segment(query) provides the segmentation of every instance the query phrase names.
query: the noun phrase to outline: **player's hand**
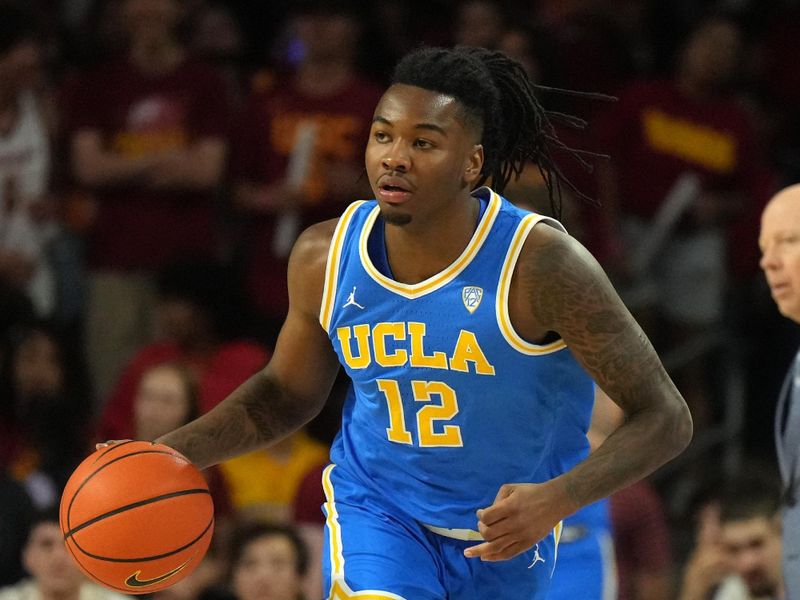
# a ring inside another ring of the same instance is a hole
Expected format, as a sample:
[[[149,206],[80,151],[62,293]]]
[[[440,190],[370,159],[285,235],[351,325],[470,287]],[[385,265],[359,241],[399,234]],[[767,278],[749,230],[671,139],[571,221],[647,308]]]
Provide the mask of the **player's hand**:
[[[543,484],[506,484],[501,487],[493,504],[489,507],[477,511],[478,521],[478,528],[485,542],[466,549],[464,553],[467,558],[479,558],[484,561],[497,561],[510,559],[528,550],[548,535],[559,521],[570,513],[566,508],[572,506],[564,491],[555,483],[550,482]]]
[[[98,450],[120,443],[133,441],[129,439],[122,439],[120,440],[108,440],[104,442],[97,443],[95,446],[95,449]]]

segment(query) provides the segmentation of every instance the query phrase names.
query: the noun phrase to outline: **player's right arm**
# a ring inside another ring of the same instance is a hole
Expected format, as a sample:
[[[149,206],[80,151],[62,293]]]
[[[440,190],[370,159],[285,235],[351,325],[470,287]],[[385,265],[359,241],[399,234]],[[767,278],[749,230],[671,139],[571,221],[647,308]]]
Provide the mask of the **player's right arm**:
[[[336,221],[328,221],[313,226],[304,232],[296,242],[289,261],[288,280],[290,307],[272,358],[266,367],[246,381],[214,409],[186,425],[156,440],[179,451],[201,469],[233,457],[268,445],[296,431],[320,412],[327,398],[339,367],[338,359],[326,334],[319,322],[319,315],[328,249]]]

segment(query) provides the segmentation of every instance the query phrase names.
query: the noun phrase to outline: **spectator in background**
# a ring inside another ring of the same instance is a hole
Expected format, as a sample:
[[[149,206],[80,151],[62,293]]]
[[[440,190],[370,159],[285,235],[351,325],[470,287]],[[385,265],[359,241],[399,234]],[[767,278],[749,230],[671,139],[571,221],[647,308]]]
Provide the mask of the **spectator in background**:
[[[492,49],[496,48],[505,26],[506,18],[503,8],[499,3],[493,0],[471,0],[467,2],[459,3],[455,10],[454,44],[477,46]]]
[[[604,213],[613,221],[611,229],[622,230],[625,249],[621,262],[606,267],[617,275],[622,295],[661,351],[717,330],[722,322],[733,276],[753,277],[756,263],[746,242],[745,233],[755,240],[752,225],[771,185],[759,145],[752,132],[747,114],[739,107],[730,91],[744,47],[740,27],[726,15],[714,14],[697,23],[682,46],[672,80],[638,81],[620,91],[620,99],[598,123],[603,150],[611,154],[611,161],[598,163],[599,193],[606,206]],[[699,430],[709,425],[714,417],[710,395],[709,362],[701,357],[675,373],[676,382],[686,396]],[[728,237],[738,235],[729,255]]]
[[[134,401],[134,422],[135,426],[133,439],[151,441],[197,417],[199,408],[198,388],[194,377],[186,366],[175,363],[163,363],[147,369],[142,375]],[[230,515],[230,505],[227,491],[216,467],[202,471],[209,484],[214,504],[216,534],[220,534],[224,520]]]
[[[563,527],[559,540],[557,566],[551,577],[551,584],[547,596],[548,600],[611,600],[617,597],[617,575],[609,498],[604,498],[582,508],[563,520]],[[586,443],[592,453],[623,423],[625,413],[599,388],[595,387],[595,397],[591,420],[586,436]],[[562,419],[558,426],[560,430],[557,439],[575,439],[570,435],[564,435],[568,431],[567,419]]]
[[[176,363],[166,362],[148,368],[142,375],[134,400],[134,430],[133,439],[151,441],[195,418],[199,413],[199,392],[195,378],[187,366]],[[217,583],[216,578],[221,577],[222,563],[216,550],[228,543],[234,522],[228,490],[217,466],[202,471],[207,481],[214,505],[214,534],[213,547],[200,567],[188,578],[157,596],[161,600],[191,600],[205,588]]]
[[[304,477],[322,463],[328,461],[329,448],[311,437],[302,429],[265,449],[254,451],[223,462],[219,466],[230,494],[233,507],[242,517],[276,523],[290,522],[292,507]]]
[[[179,263],[161,270],[157,278],[158,298],[156,312],[162,333],[159,340],[140,348],[125,368],[107,401],[99,423],[99,439],[126,439],[135,436],[134,399],[142,381],[144,373],[153,367],[168,362],[175,362],[186,366],[196,379],[199,391],[198,415],[208,411],[245,380],[265,365],[269,358],[267,350],[262,346],[239,337],[246,318],[246,304],[237,288],[236,278],[230,269],[217,263],[192,261]]]
[[[238,128],[233,165],[235,203],[247,228],[247,246],[244,250],[249,293],[255,302],[265,341],[271,346],[286,314],[288,303],[286,278],[288,254],[297,235],[310,224],[338,215],[352,198],[370,194],[367,182],[363,177],[362,150],[381,90],[357,74],[355,52],[362,25],[353,4],[343,0],[312,0],[300,3],[291,22],[296,36],[286,58],[298,62],[287,75],[262,74],[255,79],[254,88]]]
[[[746,471],[726,483],[717,500],[706,506],[698,528],[696,545],[684,570],[679,600],[780,600],[784,598],[791,600],[791,596],[784,596],[781,562],[781,529],[780,518],[781,498],[779,480],[768,471],[762,468],[757,471]]]
[[[5,285],[25,293],[31,300],[38,315],[42,318],[52,316],[56,309],[57,297],[51,246],[59,231],[54,200],[49,194],[54,107],[51,96],[44,91],[42,78],[40,33],[33,15],[21,6],[7,1],[0,6],[0,281]]]
[[[244,525],[235,537],[230,557],[231,563],[230,585],[236,600],[305,600],[306,596],[302,592],[303,581],[309,567],[307,550],[295,530],[291,527],[265,524]]]
[[[22,485],[11,477],[6,470],[0,468],[0,588],[16,583],[24,576],[21,557],[28,530],[30,526],[34,511],[30,498]]]
[[[104,399],[124,364],[139,347],[152,340],[152,317],[156,303],[155,272],[161,266],[190,257],[213,257],[217,251],[218,227],[214,195],[222,176],[226,157],[229,110],[225,84],[216,69],[190,57],[175,33],[180,22],[182,0],[122,0],[121,17],[128,37],[127,53],[84,75],[71,90],[68,102],[72,174],[77,183],[91,192],[96,203],[96,213],[87,233],[90,279],[86,324],[87,353],[98,399]]]
[[[88,581],[70,555],[64,543],[56,510],[38,514],[31,525],[27,540],[22,552],[22,559],[25,569],[30,577],[14,585],[0,589],[0,600],[123,600],[129,597],[110,590]]]
[[[90,437],[91,403],[80,378],[80,374],[70,362],[60,338],[47,326],[41,323],[31,326],[23,326],[16,330],[9,339],[0,384],[0,467],[6,469],[14,478],[23,483],[35,506],[41,510],[57,506],[64,485],[74,469],[90,451]]]
[[[612,495],[610,499],[611,513],[619,587],[618,600],[670,600],[674,599],[673,582],[673,561],[671,545],[671,533],[661,498],[648,480],[642,480]]]
[[[243,77],[245,45],[244,35],[235,16],[223,2],[206,0],[192,0],[189,15],[189,44],[192,52],[197,56],[217,66],[227,81],[230,96],[236,108],[240,108],[244,88]]]

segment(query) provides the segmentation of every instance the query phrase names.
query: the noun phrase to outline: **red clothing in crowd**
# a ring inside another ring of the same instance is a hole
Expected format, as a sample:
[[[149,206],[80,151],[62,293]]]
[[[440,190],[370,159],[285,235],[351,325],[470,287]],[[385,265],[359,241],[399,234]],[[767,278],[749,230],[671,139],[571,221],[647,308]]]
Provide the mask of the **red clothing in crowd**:
[[[297,523],[325,525],[325,515],[321,509],[326,500],[322,480],[323,471],[329,465],[325,463],[319,465],[306,473],[301,482],[294,499],[292,508],[293,520]]]
[[[634,587],[638,576],[644,575],[669,577],[672,561],[669,532],[663,507],[660,498],[648,482],[640,481],[612,495],[610,501],[612,527],[614,539],[618,578],[619,600],[626,600],[636,597]]]
[[[125,58],[102,66],[82,78],[69,94],[68,126],[72,131],[91,130],[100,132],[108,149],[123,156],[135,157],[183,149],[191,142],[206,138],[226,138],[229,133],[229,112],[224,81],[213,68],[200,62],[186,61],[171,72],[160,76],[145,75]],[[214,224],[214,193],[210,191],[178,191],[156,190],[133,183],[93,190],[97,210],[89,234],[89,262],[91,267],[130,270],[140,269],[153,270],[186,257],[210,256],[216,247],[217,236]]]
[[[187,355],[180,347],[171,342],[156,343],[142,349],[127,366],[107,402],[99,426],[99,439],[127,439],[133,437],[134,429],[133,407],[135,397],[142,375],[152,367],[165,362],[180,362],[188,365],[197,373],[200,396],[200,412],[204,413],[214,407],[242,383],[266,364],[270,355],[262,346],[242,341],[223,344],[211,357],[195,357]]]
[[[619,183],[621,208],[624,213],[647,219],[653,217],[676,180],[687,171],[695,172],[702,178],[704,189],[715,191],[740,191],[754,197],[765,195],[764,181],[758,169],[763,169],[763,160],[747,116],[732,100],[709,100],[699,101],[684,94],[670,81],[657,81],[634,84],[621,92],[618,103],[611,105],[611,110],[597,123],[599,133],[615,167],[620,171]]]
[[[682,174],[692,172],[700,177],[703,190],[709,192],[731,192],[744,194],[747,204],[744,215],[729,230],[731,235],[748,237],[750,241],[741,239],[730,245],[734,271],[752,271],[757,264],[753,254],[757,246],[755,230],[760,209],[771,193],[772,180],[765,166],[764,156],[746,113],[731,99],[695,99],[684,94],[674,83],[667,81],[633,83],[619,94],[619,99],[596,123],[603,150],[610,154],[612,163],[618,172],[619,200],[622,214],[647,220],[653,218],[670,190]]]
[[[274,81],[265,76],[264,82],[253,94],[244,111],[234,144],[235,157],[232,163],[235,179],[258,184],[270,184],[285,178],[299,123],[310,122],[316,125],[317,136],[310,165],[311,170],[303,188],[304,206],[300,207],[300,230],[315,222],[338,216],[345,206],[358,198],[337,196],[335,190],[328,189],[325,170],[343,164],[353,167],[354,171],[363,171],[363,154],[374,110],[382,92],[378,87],[362,79],[354,78],[342,91],[331,94],[311,96],[298,89],[292,80]],[[247,215],[248,225],[252,226],[251,246],[248,252],[248,282],[249,294],[260,312],[271,317],[282,318],[288,309],[288,295],[286,277],[287,257],[278,255],[273,251],[273,240],[278,220],[274,215]]]

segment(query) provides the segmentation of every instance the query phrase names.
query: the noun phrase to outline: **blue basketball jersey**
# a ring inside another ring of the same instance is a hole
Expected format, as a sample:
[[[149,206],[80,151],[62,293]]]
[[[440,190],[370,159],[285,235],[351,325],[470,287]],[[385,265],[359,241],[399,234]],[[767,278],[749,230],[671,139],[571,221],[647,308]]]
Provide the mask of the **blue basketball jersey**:
[[[396,282],[377,268],[368,250],[371,231],[383,225],[376,201],[352,203],[339,221],[330,246],[320,320],[353,384],[344,407],[342,426],[331,450],[331,460],[351,478],[385,498],[418,522],[449,529],[475,529],[477,509],[490,506],[503,483],[542,482],[555,477],[583,458],[588,451],[586,436],[593,405],[593,383],[561,339],[545,345],[530,344],[513,329],[508,312],[508,297],[512,274],[527,234],[542,220],[552,220],[519,209],[486,187],[474,192],[486,205],[473,237],[461,255],[447,269],[415,285]]]

